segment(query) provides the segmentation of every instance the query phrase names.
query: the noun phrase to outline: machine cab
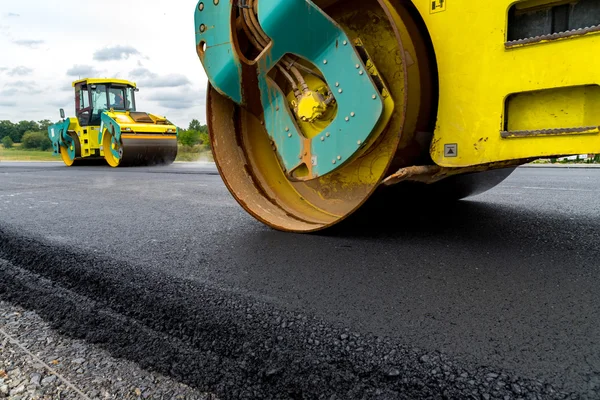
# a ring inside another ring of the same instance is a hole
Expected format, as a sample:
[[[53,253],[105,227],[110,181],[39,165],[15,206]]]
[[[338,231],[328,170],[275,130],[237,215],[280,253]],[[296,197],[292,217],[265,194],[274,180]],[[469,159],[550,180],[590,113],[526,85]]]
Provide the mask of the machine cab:
[[[136,111],[135,98],[135,93],[137,89],[134,83],[122,80],[117,80],[85,79],[73,83],[75,90],[75,109],[77,117],[81,126],[99,126],[101,122],[101,116],[104,111],[112,109],[115,111]]]

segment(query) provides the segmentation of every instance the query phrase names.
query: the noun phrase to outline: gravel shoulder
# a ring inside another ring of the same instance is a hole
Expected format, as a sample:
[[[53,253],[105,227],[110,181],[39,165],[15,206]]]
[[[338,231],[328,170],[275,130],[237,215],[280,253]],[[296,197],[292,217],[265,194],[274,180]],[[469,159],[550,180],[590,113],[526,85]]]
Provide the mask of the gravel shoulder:
[[[114,358],[107,352],[82,340],[76,340],[59,334],[55,331],[34,312],[0,301],[0,397],[15,400],[94,399],[194,399],[211,400],[217,397],[196,390],[162,375],[145,371],[133,362]]]

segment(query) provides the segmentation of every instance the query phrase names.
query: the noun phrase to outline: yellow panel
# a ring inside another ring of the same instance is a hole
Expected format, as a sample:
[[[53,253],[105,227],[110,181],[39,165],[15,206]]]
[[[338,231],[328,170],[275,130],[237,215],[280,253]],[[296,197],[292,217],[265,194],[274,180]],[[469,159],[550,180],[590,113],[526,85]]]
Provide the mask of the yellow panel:
[[[511,94],[548,89],[600,84],[600,35],[592,33],[522,46],[506,47],[508,11],[515,1],[511,0],[445,0],[444,12],[434,12],[435,5],[440,3],[432,0],[412,0],[425,21],[431,35],[439,70],[439,112],[431,152],[433,160],[439,165],[449,167],[464,167],[492,162],[567,154],[600,153],[600,135],[556,135],[552,137],[539,137],[503,138],[505,101]],[[537,126],[556,127],[556,122],[541,114]],[[450,157],[444,155],[449,149],[458,152]],[[572,123],[574,119],[566,118],[564,123]]]
[[[104,84],[111,83],[124,85],[131,86],[135,88],[136,87],[136,83],[125,80],[120,79],[106,78],[85,78],[87,79],[82,79],[72,82],[73,88],[76,84],[80,83],[95,84]]]
[[[573,129],[585,127],[600,127],[600,86],[594,85],[592,86],[582,86],[571,88],[560,88],[512,95],[507,100],[507,131],[517,131],[553,129]]]

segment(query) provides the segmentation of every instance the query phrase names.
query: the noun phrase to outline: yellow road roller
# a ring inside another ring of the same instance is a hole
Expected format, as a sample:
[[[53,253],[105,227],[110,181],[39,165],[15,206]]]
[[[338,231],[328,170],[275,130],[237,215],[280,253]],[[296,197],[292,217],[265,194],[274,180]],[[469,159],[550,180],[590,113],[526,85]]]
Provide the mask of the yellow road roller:
[[[65,119],[64,110],[60,109],[62,121],[49,127],[48,134],[52,142],[54,154],[60,157],[67,166],[71,166],[91,161],[105,160],[111,167],[128,166],[161,165],[173,163],[177,155],[177,144],[178,128],[163,117],[136,110],[135,92],[138,91],[136,84],[125,80],[113,79],[87,79],[72,82],[75,92],[75,117]]]
[[[208,78],[207,117],[214,158],[227,187],[240,204],[257,219],[280,230],[306,233],[330,227],[354,212],[372,195],[409,197],[424,189],[438,202],[455,200],[486,191],[503,181],[517,166],[537,159],[600,152],[600,1],[594,0],[200,0],[195,9],[196,50]],[[404,185],[409,192],[394,189]]]

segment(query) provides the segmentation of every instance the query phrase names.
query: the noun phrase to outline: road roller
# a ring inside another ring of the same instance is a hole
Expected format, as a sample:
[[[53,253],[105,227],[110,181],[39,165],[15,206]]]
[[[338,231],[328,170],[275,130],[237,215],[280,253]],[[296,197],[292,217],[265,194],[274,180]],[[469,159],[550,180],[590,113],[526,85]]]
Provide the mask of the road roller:
[[[241,206],[258,220],[282,231],[313,232],[332,226],[353,213],[372,196],[418,197],[424,193],[438,205],[484,192],[506,179],[518,166],[539,159],[600,152],[600,0],[200,0],[195,9],[195,48],[208,78],[207,119],[214,158],[224,182]]]
[[[157,165],[173,164],[177,155],[177,144],[178,128],[164,117],[136,110],[135,92],[139,91],[135,83],[117,79],[93,79],[87,78],[73,82],[75,93],[75,117],[65,118],[64,109],[60,110],[62,121],[49,127],[48,134],[52,142],[54,155],[59,156],[67,166],[89,163],[107,162],[111,167]]]

